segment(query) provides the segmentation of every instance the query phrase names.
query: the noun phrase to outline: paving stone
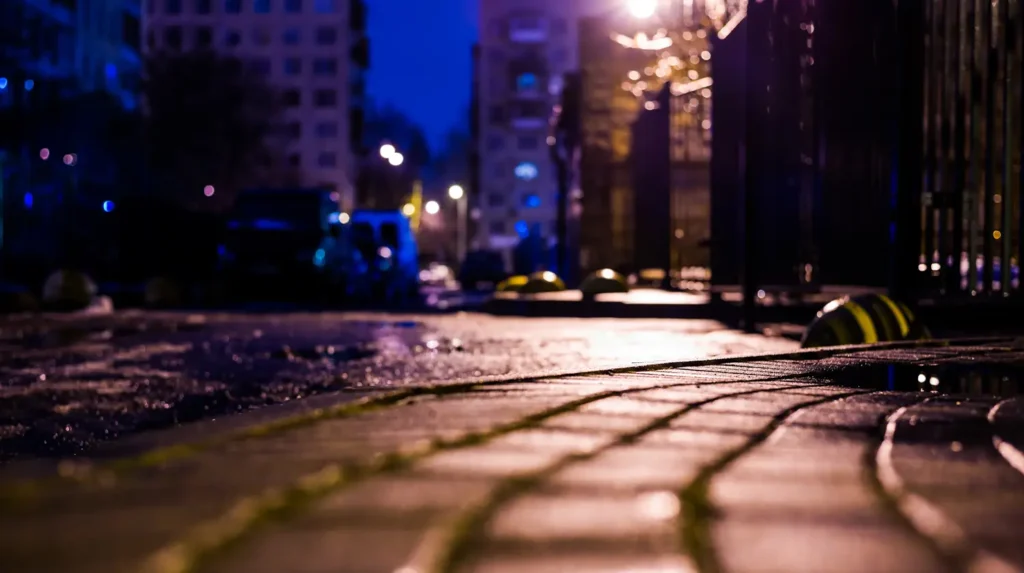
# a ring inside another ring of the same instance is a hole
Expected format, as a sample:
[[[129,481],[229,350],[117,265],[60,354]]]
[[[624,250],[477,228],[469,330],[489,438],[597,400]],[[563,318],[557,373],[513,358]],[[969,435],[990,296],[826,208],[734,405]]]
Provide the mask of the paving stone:
[[[462,569],[459,573],[564,573],[575,572],[598,573],[696,573],[689,561],[679,556],[652,554],[605,554],[599,551],[589,550],[584,552],[551,554],[536,550],[532,555],[497,556],[482,559]]]

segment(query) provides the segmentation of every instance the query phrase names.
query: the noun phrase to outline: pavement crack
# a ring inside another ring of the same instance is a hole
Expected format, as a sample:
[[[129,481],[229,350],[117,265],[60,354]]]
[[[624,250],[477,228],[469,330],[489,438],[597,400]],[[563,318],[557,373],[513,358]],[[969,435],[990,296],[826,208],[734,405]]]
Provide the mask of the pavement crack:
[[[706,399],[690,403],[666,415],[657,418],[637,430],[621,435],[615,440],[599,448],[570,454],[535,472],[512,477],[504,480],[497,485],[485,502],[463,514],[446,527],[449,532],[446,536],[434,534],[428,536],[428,540],[436,545],[432,548],[424,548],[417,552],[416,561],[401,570],[435,573],[455,573],[469,557],[479,535],[500,508],[519,496],[535,488],[547,479],[573,464],[592,459],[612,448],[634,443],[645,435],[668,426],[671,422],[688,413],[720,400],[760,393],[767,393],[797,388],[824,386],[828,384],[799,384],[767,389],[761,388],[717,395]],[[445,539],[439,544],[438,539]]]
[[[807,408],[847,398],[853,396],[867,394],[871,391],[861,390],[834,395],[801,403],[785,409],[772,416],[763,428],[744,443],[728,451],[717,459],[701,468],[696,477],[682,489],[679,495],[682,503],[682,510],[680,516],[680,533],[683,549],[693,562],[697,570],[706,573],[720,573],[722,567],[711,538],[711,525],[719,513],[710,497],[709,492],[712,479],[736,461],[768,440],[795,415]]]

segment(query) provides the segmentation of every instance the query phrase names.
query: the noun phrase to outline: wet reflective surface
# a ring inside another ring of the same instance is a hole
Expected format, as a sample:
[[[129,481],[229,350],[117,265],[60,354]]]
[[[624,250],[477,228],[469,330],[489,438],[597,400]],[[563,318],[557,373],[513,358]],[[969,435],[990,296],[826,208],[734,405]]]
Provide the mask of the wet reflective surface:
[[[366,313],[219,314],[129,313],[110,317],[52,318],[43,322],[10,318],[0,321],[0,459],[75,454],[87,450],[98,441],[293,400],[311,395],[354,388],[381,388],[461,381],[494,376],[536,376],[556,371],[593,369],[649,362],[692,359],[718,355],[777,352],[797,349],[794,341],[724,331],[723,325],[710,321],[583,319],[529,319],[470,314],[408,316]]]
[[[1011,353],[1007,352],[1004,359],[987,356],[983,359],[925,360],[914,363],[875,364],[842,368],[836,371],[831,378],[841,385],[868,389],[970,397],[1008,398],[1020,395],[1024,386],[1024,353]]]

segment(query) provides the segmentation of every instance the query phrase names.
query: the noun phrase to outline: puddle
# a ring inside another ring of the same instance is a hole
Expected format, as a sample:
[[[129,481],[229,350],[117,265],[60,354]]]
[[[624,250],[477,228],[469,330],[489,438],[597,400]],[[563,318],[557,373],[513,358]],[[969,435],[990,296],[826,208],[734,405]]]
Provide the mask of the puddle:
[[[979,362],[959,363],[879,364],[851,367],[833,373],[828,376],[841,385],[868,389],[955,395],[977,397],[1013,397],[1021,394],[1024,387],[1024,365],[1005,362]]]

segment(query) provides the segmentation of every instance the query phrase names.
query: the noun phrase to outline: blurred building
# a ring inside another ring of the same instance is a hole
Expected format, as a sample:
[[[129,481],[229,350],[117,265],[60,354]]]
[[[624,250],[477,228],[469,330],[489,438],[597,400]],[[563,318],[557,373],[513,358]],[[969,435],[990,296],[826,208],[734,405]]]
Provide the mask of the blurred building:
[[[709,178],[711,111],[708,72],[710,56],[706,31],[683,32],[671,51],[634,49],[625,45],[637,30],[613,16],[603,15],[581,19],[579,33],[581,84],[580,122],[582,141],[579,170],[582,199],[580,242],[580,263],[584,270],[608,267],[629,271],[652,267],[676,269],[709,264],[706,242],[710,234]],[[667,135],[665,173],[648,175],[666,184],[664,202],[643,195],[657,193],[653,188],[636,188],[636,170],[650,164],[650,141],[633,142],[634,133],[657,134],[663,127]],[[653,265],[650,255],[663,250],[666,255]],[[664,104],[656,96],[663,91]]]
[[[354,203],[357,157],[365,152],[361,145],[365,98],[365,73],[369,64],[369,41],[366,35],[367,6],[364,0],[147,0],[147,6],[143,21],[146,52],[169,51],[211,50],[244,59],[253,71],[265,75],[271,85],[281,90],[286,106],[288,168],[299,171],[303,185],[334,188],[339,191],[343,208],[350,209]]]
[[[539,0],[493,0],[481,3],[479,52],[476,79],[478,83],[479,214],[475,242],[480,248],[498,249],[508,254],[520,239],[537,230],[548,241],[555,236],[557,178],[547,144],[549,118],[561,92],[564,74],[575,69],[577,62],[577,22],[580,15],[623,10],[622,0],[569,0],[554,2]]]

